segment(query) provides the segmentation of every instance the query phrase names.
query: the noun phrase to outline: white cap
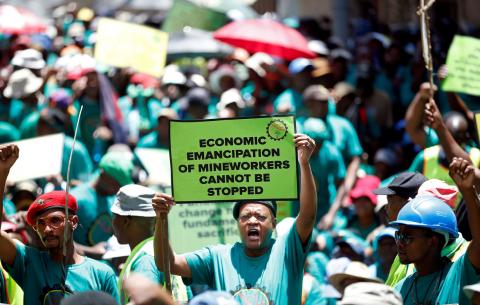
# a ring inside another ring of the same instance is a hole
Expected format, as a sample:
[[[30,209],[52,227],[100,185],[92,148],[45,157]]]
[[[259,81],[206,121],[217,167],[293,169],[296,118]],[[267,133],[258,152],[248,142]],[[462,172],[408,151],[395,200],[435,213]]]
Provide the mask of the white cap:
[[[129,184],[120,188],[117,194],[113,205],[111,208],[111,212],[118,215],[123,216],[153,217],[157,216],[152,206],[152,199],[156,193],[154,191],[146,187],[139,185],[133,184]]]
[[[231,104],[235,104],[237,105],[239,109],[241,109],[245,108],[245,102],[242,97],[239,90],[235,88],[232,88],[221,94],[220,100],[217,105],[217,110],[221,110],[225,108],[229,105]]]

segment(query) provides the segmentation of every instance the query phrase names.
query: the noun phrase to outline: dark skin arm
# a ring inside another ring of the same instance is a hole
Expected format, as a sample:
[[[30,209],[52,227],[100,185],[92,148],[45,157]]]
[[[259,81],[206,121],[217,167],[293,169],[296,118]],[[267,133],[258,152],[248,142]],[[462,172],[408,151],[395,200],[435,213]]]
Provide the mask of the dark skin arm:
[[[478,272],[480,268],[480,199],[477,191],[478,177],[476,177],[475,169],[468,160],[460,158],[454,158],[450,165],[450,175],[456,184],[463,196],[467,209],[468,221],[472,236],[472,240],[468,248],[467,252],[469,260]]]
[[[17,146],[12,144],[0,146],[0,219],[3,219],[3,204],[4,192],[7,178],[11,168],[13,166],[19,155],[19,150]],[[10,265],[13,265],[16,255],[16,246],[14,240],[5,232],[1,229],[0,236],[0,260]]]
[[[408,134],[414,143],[418,145],[423,148],[426,148],[426,137],[424,127],[424,110],[430,98],[430,87],[429,83],[423,83],[408,108],[406,112],[405,119],[406,124],[405,128]]]
[[[437,132],[440,142],[440,144],[445,152],[447,158],[449,162],[452,162],[453,158],[456,157],[462,158],[471,162],[470,158],[468,154],[455,140],[450,132],[447,128],[445,124],[438,108],[434,100],[430,100],[426,107],[424,112],[425,116],[425,120],[427,124]]]

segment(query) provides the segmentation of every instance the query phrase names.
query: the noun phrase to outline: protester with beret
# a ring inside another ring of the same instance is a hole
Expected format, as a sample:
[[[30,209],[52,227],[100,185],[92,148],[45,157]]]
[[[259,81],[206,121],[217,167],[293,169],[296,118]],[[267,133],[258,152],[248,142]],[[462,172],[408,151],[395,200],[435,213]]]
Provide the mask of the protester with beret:
[[[63,191],[54,191],[39,196],[29,207],[26,217],[27,223],[34,228],[47,251],[42,251],[14,241],[2,230],[0,236],[0,258],[4,266],[24,291],[24,303],[29,305],[42,304],[58,304],[63,297],[76,291],[97,290],[106,292],[118,299],[116,280],[113,270],[106,265],[86,257],[80,256],[75,250],[72,236],[79,223],[76,213],[78,208],[76,200],[72,195],[68,195]],[[11,144],[0,147],[0,194],[3,199],[6,180],[11,167],[13,166],[19,155],[19,150],[17,146]]]

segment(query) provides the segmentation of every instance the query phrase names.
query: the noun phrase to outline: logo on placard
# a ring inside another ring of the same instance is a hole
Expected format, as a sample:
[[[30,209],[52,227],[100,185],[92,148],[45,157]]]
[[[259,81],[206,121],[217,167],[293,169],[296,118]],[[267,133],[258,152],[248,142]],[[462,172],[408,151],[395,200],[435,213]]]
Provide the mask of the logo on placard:
[[[276,141],[279,141],[285,138],[288,132],[288,128],[285,122],[279,119],[273,119],[273,120],[269,122],[266,128],[267,135],[272,139]]]

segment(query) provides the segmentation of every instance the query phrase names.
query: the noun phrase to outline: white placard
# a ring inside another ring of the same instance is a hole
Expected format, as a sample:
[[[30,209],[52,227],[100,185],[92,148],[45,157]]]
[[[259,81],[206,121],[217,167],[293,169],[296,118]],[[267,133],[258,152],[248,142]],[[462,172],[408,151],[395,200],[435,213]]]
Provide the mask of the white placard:
[[[61,174],[63,152],[64,148],[64,134],[59,134],[51,135],[13,142],[15,144],[19,147],[19,157],[11,169],[7,181],[13,183],[21,181]]]
[[[142,163],[149,174],[147,182],[151,185],[158,185],[167,187],[171,186],[170,165],[169,150],[165,149],[143,148],[135,148],[135,153],[138,157]]]

